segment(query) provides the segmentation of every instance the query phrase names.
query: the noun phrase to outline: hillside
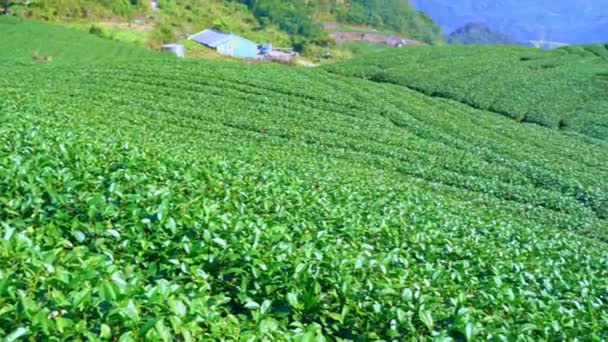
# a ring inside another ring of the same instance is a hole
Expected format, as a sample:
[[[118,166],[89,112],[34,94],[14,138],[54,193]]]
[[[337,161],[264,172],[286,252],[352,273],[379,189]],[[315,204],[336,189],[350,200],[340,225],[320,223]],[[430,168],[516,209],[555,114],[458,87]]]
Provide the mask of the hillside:
[[[45,23],[9,17],[0,17],[0,30],[3,50],[0,54],[0,64],[8,67],[16,65],[26,66],[47,62],[52,65],[64,65],[92,63],[114,62],[119,63],[125,61],[141,60],[143,62],[150,59],[169,59],[166,55],[149,51],[130,44],[116,42],[93,35],[80,32],[56,25],[50,25]],[[20,39],[27,39],[27,43]]]
[[[181,39],[209,27],[217,27],[224,30],[236,32],[256,41],[272,41],[279,45],[290,44],[291,40],[288,34],[275,25],[269,23],[263,27],[245,5],[237,2],[218,0],[180,0],[160,1],[156,11],[151,8],[149,1],[134,1],[110,0],[101,2],[94,0],[65,0],[60,2],[49,0],[32,1],[28,7],[22,4],[12,6],[12,12],[25,16],[48,21],[75,24],[81,24],[86,31],[93,25],[102,29],[102,35],[113,39],[114,33],[143,36],[143,45],[157,47],[161,44]]]
[[[465,45],[499,44],[515,45],[519,43],[506,35],[494,31],[488,26],[482,23],[469,23],[449,34],[446,40],[448,44]]]
[[[521,122],[533,123],[551,128],[577,132],[604,140],[608,139],[608,87],[608,45],[576,46],[547,51],[515,46],[449,46],[437,48],[423,47],[414,47],[405,51],[395,50],[384,54],[367,56],[340,64],[329,66],[328,70],[344,75],[355,76],[376,81],[401,85],[432,96],[453,99],[480,109],[489,110]]]
[[[30,1],[11,1],[10,12],[49,21],[70,22],[83,22],[104,27],[114,24],[129,29],[135,21],[139,24],[132,26],[146,29],[147,33],[146,38],[148,45],[156,46],[186,37],[205,28],[214,27],[239,34],[259,42],[271,41],[277,46],[285,46],[292,45],[302,52],[308,46],[326,46],[330,39],[320,24],[325,20],[336,21],[346,24],[367,25],[372,28],[382,30],[390,30],[408,37],[435,43],[442,39],[439,27],[425,14],[417,11],[405,0],[361,1],[346,2],[333,0],[298,1],[266,0],[249,0],[233,1],[211,0],[169,0],[159,1],[157,10],[153,10],[149,1],[137,0],[130,1],[118,0],[97,1],[93,0],[64,0],[60,2],[48,0]]]
[[[410,38],[418,39],[430,44],[438,43],[442,40],[440,28],[430,17],[423,12],[418,11],[412,7],[409,1],[399,0],[357,0],[350,2],[350,6],[346,5],[348,2],[334,0],[334,5],[331,12],[337,20],[343,23],[363,25],[368,25],[379,30],[387,29]]]
[[[429,14],[442,28],[446,32],[451,32],[470,22],[483,22],[494,30],[505,34],[521,42],[536,40],[551,41],[575,44],[586,44],[604,42],[608,42],[608,7],[604,0],[541,0],[529,1],[524,4],[519,0],[411,0],[416,8]]]
[[[21,42],[19,52],[0,48],[0,120],[0,336],[38,340],[215,340],[334,340],[493,339],[565,340],[577,337],[604,338],[607,326],[608,244],[608,144],[603,141],[526,124],[449,100],[430,97],[400,86],[338,75],[319,69],[291,68],[270,64],[251,65],[231,62],[175,59],[123,45],[98,45],[99,38],[40,23],[0,18],[0,46]],[[36,50],[54,54],[50,60],[33,60]]]

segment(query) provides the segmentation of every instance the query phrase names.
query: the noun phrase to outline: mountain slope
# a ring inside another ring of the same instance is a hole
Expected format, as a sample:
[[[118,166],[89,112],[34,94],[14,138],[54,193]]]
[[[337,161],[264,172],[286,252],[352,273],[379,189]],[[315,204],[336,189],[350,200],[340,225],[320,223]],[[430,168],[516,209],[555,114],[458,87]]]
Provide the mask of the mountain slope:
[[[15,26],[0,38],[0,43],[23,42],[20,57],[8,49],[0,49],[0,90],[0,223],[0,334],[11,338],[116,340],[291,339],[403,340],[429,338],[567,339],[579,336],[601,339],[608,311],[604,295],[608,285],[607,216],[608,146],[604,142],[533,125],[520,125],[507,118],[447,100],[432,98],[399,86],[334,75],[319,69],[161,58],[112,59],[123,47],[90,49],[100,60],[92,64],[79,46],[57,45],[69,31],[37,23],[0,20],[1,25]],[[56,51],[57,58],[47,62],[23,63],[27,50]],[[33,46],[26,44],[37,34],[50,38]]]
[[[475,47],[451,46],[437,48],[415,47],[406,51],[393,51],[378,55],[371,55],[340,64],[328,66],[328,70],[342,74],[402,85],[430,95],[458,100],[476,108],[490,110],[522,122],[534,123],[555,129],[575,131],[604,140],[608,139],[608,102],[605,95],[608,91],[606,76],[608,72],[608,45],[576,46],[549,51],[513,46],[479,46]]]
[[[408,1],[400,0],[354,0],[349,7],[348,2],[336,1],[332,11],[336,19],[344,23],[369,25],[380,30],[385,29],[391,30],[411,38],[418,39],[431,44],[439,42],[442,40],[440,28],[426,13],[415,10]]]
[[[442,37],[439,28],[426,14],[416,11],[407,1],[397,0],[343,2],[334,0],[297,1],[267,0],[250,0],[232,1],[210,0],[168,0],[159,2],[157,10],[152,10],[149,1],[135,1],[113,0],[102,1],[88,0],[65,0],[60,2],[48,0],[38,0],[28,3],[17,1],[12,2],[11,11],[31,17],[52,21],[117,21],[130,23],[136,18],[154,31],[149,40],[154,45],[186,37],[191,34],[212,26],[237,33],[259,42],[270,41],[279,46],[293,44],[299,45],[314,44],[325,47],[329,39],[326,32],[321,29],[320,21],[329,20],[352,24],[363,24],[378,29],[386,29],[431,43],[440,42]]]
[[[519,44],[515,40],[503,34],[494,31],[486,25],[481,23],[469,23],[451,33],[447,38],[447,42],[450,44],[461,44],[465,45],[480,44],[503,44],[512,45]]]
[[[179,0],[159,1],[157,10],[153,10],[149,1],[140,0],[135,2],[118,0],[97,1],[93,0],[66,0],[59,2],[52,0],[38,0],[26,5],[16,5],[12,7],[12,12],[25,16],[52,22],[83,23],[100,27],[116,24],[122,24],[123,29],[145,31],[147,38],[146,45],[157,47],[161,44],[181,39],[207,28],[214,26],[227,31],[235,32],[257,41],[272,41],[278,45],[288,44],[292,41],[287,34],[271,23],[262,26],[246,6],[238,2],[217,0]]]
[[[426,12],[441,25],[445,32],[451,32],[469,22],[483,22],[487,24],[493,29],[508,35],[519,41],[540,40],[582,44],[608,42],[608,3],[602,0],[581,0],[569,1],[561,0],[557,1],[551,0],[531,1],[525,2],[514,0],[480,0],[412,0],[413,4],[419,9]]]

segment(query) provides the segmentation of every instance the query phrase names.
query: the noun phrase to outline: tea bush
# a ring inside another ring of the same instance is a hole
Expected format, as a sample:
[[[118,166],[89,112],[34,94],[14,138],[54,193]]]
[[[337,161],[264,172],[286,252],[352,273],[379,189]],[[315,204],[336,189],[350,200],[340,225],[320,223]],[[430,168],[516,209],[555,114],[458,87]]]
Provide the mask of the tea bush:
[[[578,132],[604,140],[608,139],[608,116],[606,111],[608,84],[605,77],[608,73],[608,49],[603,45],[594,45],[569,47],[548,51],[516,46],[469,46],[411,47],[363,57],[326,68],[332,72],[405,86],[432,96],[454,99],[477,108],[496,112],[521,122],[533,123],[552,128]]]
[[[207,61],[183,61],[150,55],[142,64],[143,50],[124,58],[111,58],[116,49],[95,50],[46,63],[22,63],[19,54],[0,49],[0,121],[0,335],[10,340],[247,340],[458,340],[491,339],[554,340],[581,337],[600,340],[608,335],[608,253],[606,248],[608,147],[603,141],[524,124],[452,101],[428,97],[395,85],[383,84],[308,69]],[[0,45],[15,37],[0,35]],[[69,45],[57,49],[70,55]]]

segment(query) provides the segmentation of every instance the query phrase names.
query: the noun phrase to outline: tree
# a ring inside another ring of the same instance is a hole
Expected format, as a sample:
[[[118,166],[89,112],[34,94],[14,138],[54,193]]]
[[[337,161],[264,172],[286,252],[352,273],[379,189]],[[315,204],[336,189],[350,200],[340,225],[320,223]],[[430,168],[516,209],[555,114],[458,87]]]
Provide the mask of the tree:
[[[2,5],[3,11],[1,12],[5,15],[6,15],[10,12],[9,11],[11,5],[11,1],[7,0],[2,0]]]
[[[32,4],[32,0],[0,0],[2,3],[2,14],[7,15],[11,12],[11,8],[12,8],[17,5],[28,6]]]

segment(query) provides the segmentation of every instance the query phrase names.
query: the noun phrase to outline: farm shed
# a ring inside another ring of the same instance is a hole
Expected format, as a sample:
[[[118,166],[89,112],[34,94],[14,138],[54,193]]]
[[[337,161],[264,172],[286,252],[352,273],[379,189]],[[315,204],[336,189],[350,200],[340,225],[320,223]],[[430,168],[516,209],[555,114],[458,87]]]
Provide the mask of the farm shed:
[[[185,58],[185,49],[184,45],[178,44],[165,44],[160,48],[164,51],[169,52],[174,54],[178,57],[181,58]]]
[[[258,46],[256,43],[242,37],[229,33],[218,31],[220,30],[209,29],[190,36],[189,39],[216,50],[219,54],[240,58],[258,58]]]

